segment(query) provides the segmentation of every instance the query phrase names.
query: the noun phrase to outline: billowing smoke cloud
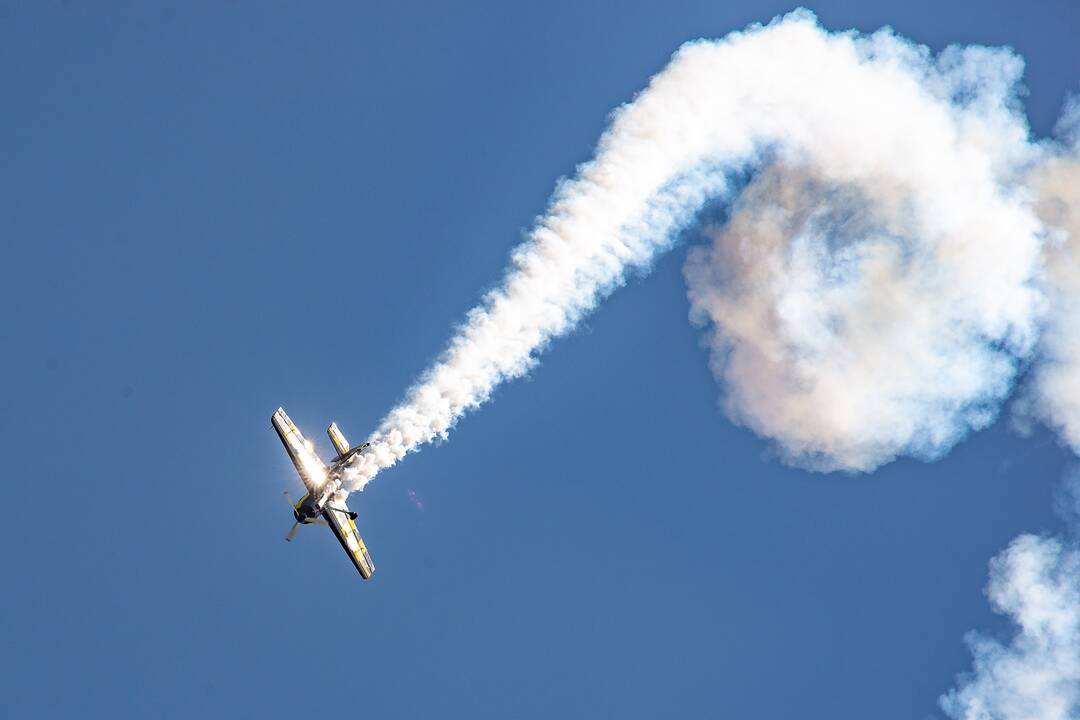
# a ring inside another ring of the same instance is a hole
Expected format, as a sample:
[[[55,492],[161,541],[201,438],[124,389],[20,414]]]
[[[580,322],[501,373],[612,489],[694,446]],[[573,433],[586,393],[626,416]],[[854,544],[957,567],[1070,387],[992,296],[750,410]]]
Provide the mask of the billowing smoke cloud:
[[[1032,183],[1038,198],[1037,212],[1049,230],[1046,246],[1046,283],[1051,310],[1039,347],[1039,358],[1032,374],[1032,382],[1021,402],[1022,410],[1055,428],[1073,451],[1080,454],[1080,102],[1074,102],[1060,124],[1066,143],[1065,148],[1049,147],[1049,159],[1034,171]]]
[[[974,659],[973,671],[960,677],[958,687],[940,699],[946,714],[959,720],[1068,720],[1080,716],[1080,548],[1074,539],[1021,535],[1005,551],[990,562],[991,576],[987,594],[995,611],[1008,616],[1015,626],[1015,635],[1008,643],[974,632],[966,638]],[[1077,478],[1074,474],[1067,489],[1069,495],[1067,519],[1075,528],[1080,519],[1077,490]]]
[[[951,717],[964,720],[1068,720],[1080,713],[1080,550],[1057,539],[1023,534],[991,562],[991,579],[987,594],[995,610],[1010,617],[1017,627],[1016,636],[1007,644],[977,633],[969,634],[968,643],[974,657],[974,672],[962,678],[958,688],[942,698],[942,707]]]
[[[978,47],[949,49],[938,57],[884,29],[870,36],[825,32],[808,11],[798,11],[763,27],[686,45],[637,98],[616,113],[592,160],[561,185],[528,241],[515,251],[506,279],[470,313],[446,350],[372,435],[373,449],[356,462],[348,489],[355,490],[421,444],[445,435],[462,414],[484,402],[500,382],[526,374],[550,340],[566,333],[634,268],[647,267],[706,202],[732,194],[731,176],[746,171],[755,176],[713,249],[694,253],[687,270],[696,315],[712,323],[713,363],[730,388],[726,407],[735,419],[776,440],[790,460],[815,467],[868,470],[902,452],[929,457],[948,449],[967,429],[988,423],[1036,339],[1043,297],[1032,283],[1040,269],[1041,225],[1019,178],[1036,154],[1013,92],[1023,64],[1011,51]]]
[[[1067,537],[1022,535],[990,563],[991,576],[987,594],[995,610],[1009,617],[1015,627],[1013,637],[1006,642],[973,632],[967,638],[973,657],[972,671],[960,677],[956,688],[941,699],[942,709],[957,720],[1069,720],[1080,715],[1080,471],[1071,473],[1057,504],[1072,533]],[[1074,452],[1080,454],[1080,132],[1080,105],[1074,102],[1059,126],[1063,142],[1044,147],[1045,159],[1033,168],[1029,184],[1035,193],[1037,213],[1046,226],[1044,288],[1049,302],[1047,316],[1028,385],[1017,403],[1024,420],[1039,419],[1055,429]]]
[[[789,461],[819,469],[870,470],[901,453],[930,458],[942,454],[970,429],[989,424],[1012,384],[1017,358],[1029,352],[1040,305],[1029,284],[1039,253],[1027,211],[989,187],[972,194],[951,192],[917,173],[934,169],[917,167],[909,179],[899,180],[895,162],[883,173],[872,172],[855,183],[836,180],[825,166],[777,163],[760,173],[737,201],[728,224],[711,230],[713,246],[691,250],[685,268],[694,319],[708,325],[713,368],[729,390],[724,404],[730,418],[776,440]],[[993,182],[982,167],[967,179],[952,178],[966,185]],[[997,221],[1009,224],[995,229],[985,224]],[[989,152],[958,147],[959,152]]]

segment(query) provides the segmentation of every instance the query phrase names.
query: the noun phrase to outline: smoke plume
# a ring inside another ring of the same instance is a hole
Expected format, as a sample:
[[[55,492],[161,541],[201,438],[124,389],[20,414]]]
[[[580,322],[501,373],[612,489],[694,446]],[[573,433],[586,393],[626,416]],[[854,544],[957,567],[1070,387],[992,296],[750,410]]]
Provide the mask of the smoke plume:
[[[966,639],[974,659],[973,671],[960,677],[958,687],[941,698],[941,709],[957,720],[1067,720],[1080,716],[1080,549],[1074,533],[1080,526],[1080,476],[1074,472],[1067,482],[1060,506],[1073,532],[1071,537],[1047,537],[1025,534],[1015,539],[1008,548],[990,562],[990,582],[986,592],[995,611],[1008,616],[1015,626],[1015,634],[1007,643],[973,631]]]
[[[713,365],[727,392],[724,407],[731,417],[775,441],[789,461],[818,469],[870,470],[901,453],[930,458],[945,451],[967,431],[989,423],[1036,343],[1045,302],[1038,281],[1042,266],[1043,229],[1025,178],[1038,157],[1015,93],[1023,62],[1005,48],[953,47],[937,56],[885,29],[871,35],[826,32],[802,9],[764,26],[685,45],[637,97],[616,112],[592,159],[561,185],[528,240],[513,253],[506,279],[471,311],[439,360],[426,371],[370,438],[373,448],[353,466],[347,489],[354,490],[422,444],[443,436],[464,413],[482,404],[500,382],[526,374],[550,340],[566,333],[635,268],[647,268],[708,201],[732,201],[731,222],[710,230],[715,245],[692,252],[686,269],[695,319],[707,325]],[[753,178],[740,195],[735,177]]]
[[[1030,285],[1038,250],[1029,220],[1017,204],[986,189],[981,202],[940,199],[941,186],[928,190],[925,176],[898,183],[894,163],[888,176],[860,177],[858,184],[834,179],[826,167],[778,162],[765,168],[740,196],[726,225],[707,230],[714,244],[691,250],[685,267],[693,318],[708,327],[713,369],[728,391],[723,406],[732,419],[776,440],[788,461],[816,469],[870,470],[901,453],[930,459],[945,452],[970,429],[987,425],[1010,389],[1018,358],[1029,353],[1040,304]],[[998,235],[984,223],[995,219],[1013,224]],[[998,245],[1009,258],[994,257],[984,242]],[[915,207],[932,202],[944,207],[919,211]],[[991,177],[971,177],[963,182],[993,182]]]
[[[1067,144],[1063,147],[1047,147],[1048,159],[1034,171],[1032,185],[1037,195],[1037,212],[1047,228],[1046,255],[1046,290],[1050,307],[1030,385],[1020,402],[1023,411],[1055,429],[1076,454],[1080,454],[1080,131],[1080,102],[1074,102],[1060,124],[1060,130]]]
[[[932,459],[996,418],[1023,368],[1028,380],[1016,403],[1020,416],[1046,423],[1080,454],[1080,104],[1065,114],[1061,142],[1033,142],[1016,94],[1023,62],[1008,49],[952,46],[937,56],[885,29],[871,35],[826,32],[802,9],[763,26],[685,45],[637,97],[616,112],[592,159],[560,185],[527,241],[514,252],[505,278],[466,318],[445,350],[371,435],[372,448],[351,466],[345,490],[357,490],[409,452],[447,433],[463,414],[485,402],[499,383],[526,374],[550,341],[567,333],[633,270],[645,268],[687,227],[700,223],[708,244],[690,250],[685,266],[692,320],[702,326],[727,416],[774,442],[786,462],[816,470],[869,471],[901,455]],[[972,633],[973,670],[940,703],[949,716],[964,720],[1068,719],[1080,715],[1080,548],[1074,540],[1023,535],[991,563],[990,600],[1018,629],[1008,644]],[[720,200],[727,213],[722,223],[702,223],[700,210]]]

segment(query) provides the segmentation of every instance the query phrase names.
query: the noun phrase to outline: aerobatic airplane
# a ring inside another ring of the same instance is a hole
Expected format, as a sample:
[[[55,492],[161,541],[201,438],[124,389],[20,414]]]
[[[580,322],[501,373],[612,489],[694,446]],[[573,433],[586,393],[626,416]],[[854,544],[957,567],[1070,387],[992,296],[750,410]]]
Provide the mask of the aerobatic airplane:
[[[324,524],[329,526],[363,578],[369,579],[374,571],[374,566],[355,524],[356,513],[349,510],[343,499],[336,497],[342,485],[344,470],[349,461],[368,447],[368,443],[352,448],[334,422],[327,429],[330,439],[338,453],[337,457],[327,466],[315,452],[311,443],[306,440],[281,407],[271,417],[272,423],[294,464],[308,492],[295,505],[289,500],[296,521],[285,539],[290,542],[300,524]]]

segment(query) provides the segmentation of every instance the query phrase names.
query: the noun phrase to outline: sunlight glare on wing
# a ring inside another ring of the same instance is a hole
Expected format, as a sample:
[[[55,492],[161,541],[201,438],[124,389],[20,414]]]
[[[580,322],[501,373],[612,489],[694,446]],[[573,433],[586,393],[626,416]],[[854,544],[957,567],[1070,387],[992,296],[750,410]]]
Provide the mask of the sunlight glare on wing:
[[[311,481],[315,487],[320,487],[326,482],[326,474],[325,467],[315,453],[312,441],[308,440],[305,443],[306,452],[302,454],[302,459],[305,469]]]

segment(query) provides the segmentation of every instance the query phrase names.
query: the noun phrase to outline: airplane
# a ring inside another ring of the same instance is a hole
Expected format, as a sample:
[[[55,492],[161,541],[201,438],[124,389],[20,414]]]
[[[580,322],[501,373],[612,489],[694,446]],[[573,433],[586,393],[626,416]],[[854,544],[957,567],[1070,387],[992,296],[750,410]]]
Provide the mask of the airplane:
[[[355,523],[358,514],[349,510],[343,498],[336,497],[343,481],[344,470],[350,460],[368,448],[369,442],[352,448],[334,422],[326,430],[338,454],[328,466],[323,462],[283,409],[279,407],[272,416],[271,421],[307,490],[306,494],[294,504],[289,500],[296,521],[286,537],[286,541],[291,541],[300,525],[321,524],[328,525],[364,580],[369,579],[374,572],[374,565]]]

